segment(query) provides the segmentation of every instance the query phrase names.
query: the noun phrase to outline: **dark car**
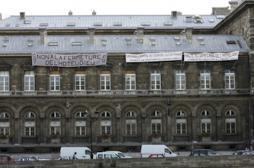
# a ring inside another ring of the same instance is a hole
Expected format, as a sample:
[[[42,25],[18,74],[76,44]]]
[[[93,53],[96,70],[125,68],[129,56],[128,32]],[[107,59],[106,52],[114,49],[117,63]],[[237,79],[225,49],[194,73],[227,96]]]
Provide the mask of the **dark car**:
[[[191,152],[190,156],[214,156],[218,154],[214,151],[210,149],[193,149]]]

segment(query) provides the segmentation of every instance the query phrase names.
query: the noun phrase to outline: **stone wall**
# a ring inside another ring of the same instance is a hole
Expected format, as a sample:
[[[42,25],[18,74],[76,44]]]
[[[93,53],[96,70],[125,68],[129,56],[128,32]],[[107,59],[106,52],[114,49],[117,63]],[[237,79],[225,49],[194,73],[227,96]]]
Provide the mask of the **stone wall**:
[[[228,167],[232,168],[236,167],[245,168],[249,168],[254,167],[254,161],[253,156],[219,156],[217,157],[183,157],[169,158],[137,159],[132,159],[110,160],[97,160],[89,161],[91,160],[85,161],[47,161],[35,162],[21,163],[4,165],[4,164],[0,165],[1,168],[41,168],[48,168],[46,167],[55,168],[81,168],[79,167],[86,168],[173,168],[171,167],[178,168],[196,168],[200,167],[205,168],[217,168]]]

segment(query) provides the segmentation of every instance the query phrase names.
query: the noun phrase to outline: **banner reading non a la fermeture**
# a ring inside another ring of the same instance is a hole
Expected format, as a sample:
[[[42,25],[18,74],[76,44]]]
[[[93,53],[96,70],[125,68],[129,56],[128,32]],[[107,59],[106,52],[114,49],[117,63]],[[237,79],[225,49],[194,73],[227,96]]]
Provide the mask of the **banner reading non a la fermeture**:
[[[46,53],[47,54],[39,53],[33,53],[32,56],[32,65],[35,66],[46,66],[65,67],[76,67],[89,66],[93,66],[106,65],[107,61],[107,54],[105,53],[82,54],[64,54]]]

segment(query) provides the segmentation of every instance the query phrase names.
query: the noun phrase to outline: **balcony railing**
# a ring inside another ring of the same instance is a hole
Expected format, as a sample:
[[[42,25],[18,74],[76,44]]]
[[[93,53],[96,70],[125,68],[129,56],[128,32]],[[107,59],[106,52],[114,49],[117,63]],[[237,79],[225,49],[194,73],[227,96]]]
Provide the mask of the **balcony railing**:
[[[0,90],[0,95],[1,97],[8,96],[29,96],[27,97],[36,96],[76,96],[74,97],[83,96],[172,96],[180,96],[178,95],[194,96],[199,95],[204,96],[231,95],[243,95],[254,94],[254,90],[244,89],[236,89],[232,90],[222,89],[213,89],[207,90],[193,89],[179,90],[171,89],[167,89],[165,90],[109,90],[105,91],[97,90],[93,90],[75,91],[71,90],[53,91],[9,91],[1,92]]]

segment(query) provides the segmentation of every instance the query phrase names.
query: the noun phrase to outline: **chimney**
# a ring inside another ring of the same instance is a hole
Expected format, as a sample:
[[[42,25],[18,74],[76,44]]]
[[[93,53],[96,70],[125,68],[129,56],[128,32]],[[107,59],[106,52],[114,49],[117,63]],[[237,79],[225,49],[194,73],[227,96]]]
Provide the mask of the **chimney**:
[[[93,17],[94,16],[96,15],[96,11],[94,9],[92,12]]]
[[[40,29],[40,43],[44,45],[47,43],[47,30],[45,29]]]
[[[72,16],[73,14],[74,13],[70,10],[68,13],[68,16]]]
[[[135,34],[137,38],[137,42],[139,43],[143,43],[144,37],[144,28],[137,28],[134,32],[134,36]]]
[[[185,32],[186,38],[190,43],[192,40],[192,28],[186,28]]]
[[[172,11],[171,13],[171,17],[176,18],[178,14],[178,12],[176,11]]]
[[[94,42],[95,29],[93,28],[88,28],[88,32],[87,32],[89,36],[89,40],[88,40],[90,44],[93,44]]]
[[[25,12],[20,12],[20,19],[23,20],[25,19]]]

